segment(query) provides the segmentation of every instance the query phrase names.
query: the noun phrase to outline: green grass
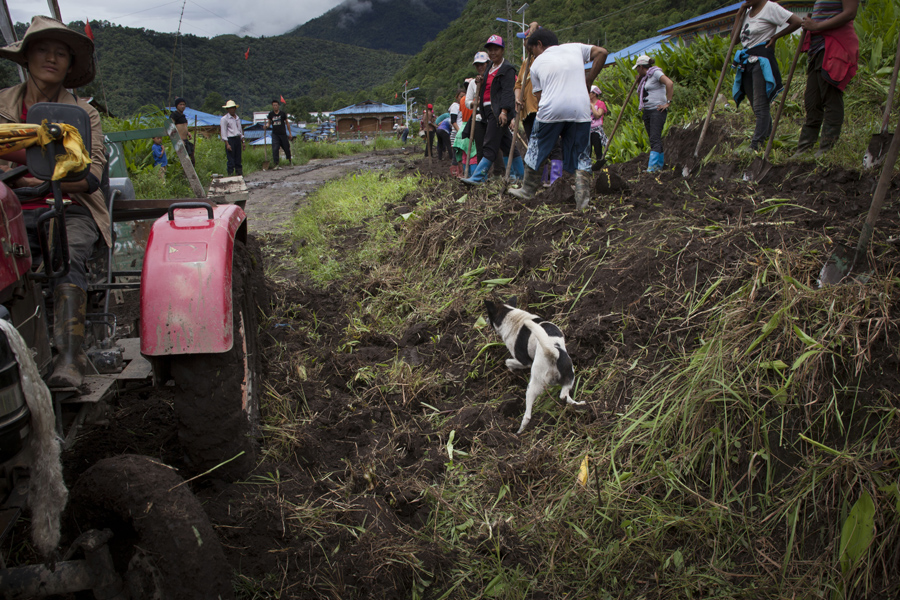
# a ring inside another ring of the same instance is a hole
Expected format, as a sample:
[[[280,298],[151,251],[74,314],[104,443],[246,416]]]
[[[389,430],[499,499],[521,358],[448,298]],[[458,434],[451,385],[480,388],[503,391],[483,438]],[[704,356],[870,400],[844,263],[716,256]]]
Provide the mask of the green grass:
[[[395,236],[391,220],[384,217],[384,204],[389,203],[400,203],[406,194],[419,188],[419,179],[410,176],[399,178],[384,173],[360,172],[342,180],[326,183],[311,196],[309,203],[296,213],[291,226],[291,234],[301,243],[296,258],[301,269],[321,284],[345,276],[370,256],[372,245],[382,247],[391,243]],[[332,236],[343,228],[364,222],[377,216],[371,225],[363,245],[348,255],[338,256],[331,248]]]
[[[577,357],[575,396],[617,410],[588,421],[546,394],[534,408],[542,417],[514,451],[489,443],[486,432],[470,434],[461,453],[459,433],[447,427],[455,413],[441,409],[447,389],[458,385],[437,372],[395,360],[362,366],[346,380],[350,411],[416,401],[442,447],[446,473],[438,482],[406,481],[430,506],[429,522],[419,533],[455,559],[455,567],[438,578],[413,560],[404,564],[418,575],[412,597],[521,599],[538,590],[552,598],[835,598],[867,594],[888,580],[900,534],[898,399],[887,391],[861,399],[860,373],[873,374],[866,357],[887,326],[896,331],[891,316],[900,281],[891,273],[866,285],[818,290],[797,278],[820,264],[821,254],[809,247],[758,248],[736,265],[723,265],[710,279],[667,285],[668,271],[641,299],[666,306],[632,353],[622,356],[624,331],[638,320],[628,309],[610,316],[621,327],[604,353]],[[351,352],[372,333],[400,336],[411,323],[431,323],[437,341],[447,314],[481,315],[481,301],[491,293],[521,293],[529,278],[477,249],[486,247],[481,235],[514,240],[509,249],[521,251],[561,213],[547,207],[513,211],[491,187],[458,198],[431,183],[387,173],[361,173],[324,186],[296,216],[292,235],[306,242],[297,259],[317,283],[356,290],[359,300],[347,309],[338,352]],[[749,235],[733,223],[692,224],[684,215],[664,214],[635,223],[628,206],[610,202],[600,231],[590,224],[559,234],[542,268],[528,276],[547,282],[572,281],[565,290],[556,285],[539,293],[530,308],[558,315],[565,331],[598,265],[623,268],[641,248],[654,248],[657,257],[674,256],[664,240],[669,231],[689,230],[708,239]],[[490,329],[476,323],[466,332],[455,331],[452,343],[467,366],[465,381],[483,386],[473,405],[498,406],[522,385],[502,364],[506,352]],[[268,425],[275,458],[284,458],[310,417],[295,407]],[[291,371],[314,380],[320,367],[301,352],[291,357]],[[376,474],[395,449],[390,443],[368,456],[363,472]],[[778,219],[790,201],[763,202],[756,218]],[[404,218],[383,205],[397,205],[412,191],[419,204]],[[590,467],[585,486],[575,481],[584,458]],[[871,515],[874,534],[855,525],[861,516]],[[483,282],[507,277],[511,282],[492,287]],[[655,348],[658,338],[678,343]],[[622,405],[611,401],[627,389]],[[271,403],[291,403],[272,394]],[[394,421],[398,433],[410,424]]]

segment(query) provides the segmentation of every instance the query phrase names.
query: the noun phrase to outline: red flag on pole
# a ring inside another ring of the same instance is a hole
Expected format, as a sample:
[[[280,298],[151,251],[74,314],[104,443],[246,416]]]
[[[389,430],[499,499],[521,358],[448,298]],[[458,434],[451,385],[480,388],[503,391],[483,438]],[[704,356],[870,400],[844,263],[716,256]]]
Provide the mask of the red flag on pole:
[[[286,104],[286,100],[284,99],[283,95],[280,95],[280,100],[282,104]]]
[[[86,35],[93,41],[95,39],[90,25],[89,20],[86,19],[84,30]]]
[[[248,48],[244,55],[246,61],[247,60],[249,59],[249,55],[250,49],[248,46]]]

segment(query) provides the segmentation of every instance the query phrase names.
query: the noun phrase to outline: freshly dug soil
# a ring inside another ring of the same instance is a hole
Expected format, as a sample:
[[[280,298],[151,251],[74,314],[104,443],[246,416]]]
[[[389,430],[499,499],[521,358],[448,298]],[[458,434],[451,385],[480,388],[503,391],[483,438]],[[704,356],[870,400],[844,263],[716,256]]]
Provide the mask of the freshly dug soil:
[[[417,569],[431,572],[436,580],[455,564],[426,530],[432,503],[431,486],[444,478],[446,467],[431,421],[422,415],[426,404],[449,416],[445,433],[455,430],[455,447],[465,451],[476,440],[503,457],[497,465],[497,486],[508,484],[511,494],[523,493],[528,481],[553,476],[539,452],[522,455],[515,431],[522,416],[527,375],[510,375],[500,401],[486,406],[484,399],[498,394],[494,382],[470,374],[479,345],[469,333],[478,316],[450,305],[438,323],[412,322],[401,332],[370,331],[355,340],[346,339],[348,307],[382,292],[378,281],[322,289],[296,273],[282,273],[267,286],[260,342],[266,393],[279,395],[293,411],[296,424],[289,436],[268,439],[291,458],[275,462],[263,457],[246,483],[226,483],[213,475],[191,483],[224,546],[227,562],[236,573],[291,598],[410,598]],[[483,278],[517,276],[520,307],[545,302],[542,316],[557,322],[564,317],[566,342],[577,372],[580,357],[601,355],[629,358],[650,347],[654,355],[693,343],[690,329],[656,330],[662,318],[675,309],[647,291],[656,286],[682,289],[704,284],[733,265],[752,263],[761,248],[817,247],[824,262],[835,240],[854,243],[874,190],[876,174],[821,168],[808,162],[776,166],[762,184],[740,178],[747,165],[709,161],[683,179],[680,166],[690,163],[698,130],[676,130],[666,140],[668,170],[653,175],[642,172],[647,156],[594,173],[592,208],[575,212],[571,182],[564,177],[526,203],[504,195],[500,213],[472,229],[465,248],[491,265]],[[186,467],[176,430],[171,389],[126,391],[111,414],[108,427],[89,430],[65,458],[68,481],[100,459],[126,452],[154,456],[179,469]],[[360,373],[395,357],[424,372],[440,373],[446,382],[439,394],[411,399],[401,392],[381,392],[380,401],[358,408],[348,390],[367,385]],[[498,193],[498,186],[471,189],[450,177],[448,161],[428,161],[415,152],[378,158],[404,174],[417,172],[434,180],[432,191],[474,201]],[[880,274],[896,268],[899,256],[893,240],[900,230],[896,178],[875,232],[875,263]],[[621,374],[603,396],[590,398],[586,409],[564,411],[561,418],[577,424],[611,420],[630,395],[629,382]],[[501,529],[498,554],[504,565],[537,564],[542,559],[509,528]],[[445,241],[437,211],[411,225],[410,241],[423,252],[436,251]],[[273,265],[294,243],[269,222],[250,242]],[[266,214],[268,204],[285,200],[267,185],[266,174],[255,174],[247,214]],[[566,249],[567,236],[591,236],[594,252],[608,246],[620,249],[600,265]],[[306,532],[291,508],[306,500],[334,521],[331,527]],[[863,373],[860,390],[900,392],[900,380]],[[545,300],[573,288],[584,290],[574,310]],[[700,156],[717,146],[733,143],[719,126],[712,126]],[[896,349],[889,342],[869,362],[897,367]],[[315,377],[308,376],[295,358],[303,352],[320,368]],[[793,277],[814,287],[818,264]],[[386,210],[404,212],[419,201],[414,194]],[[559,218],[532,225],[533,213],[554,210]],[[359,232],[349,231],[341,241],[344,247],[359,242]],[[555,418],[536,411],[532,424]],[[466,205],[451,204],[463,219]],[[272,177],[292,177],[290,168]]]

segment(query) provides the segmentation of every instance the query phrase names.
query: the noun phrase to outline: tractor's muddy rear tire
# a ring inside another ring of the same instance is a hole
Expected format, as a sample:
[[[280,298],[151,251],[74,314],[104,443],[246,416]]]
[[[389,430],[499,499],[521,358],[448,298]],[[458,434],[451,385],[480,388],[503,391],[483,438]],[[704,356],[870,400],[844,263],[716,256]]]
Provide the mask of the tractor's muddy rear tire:
[[[171,468],[151,458],[137,455],[122,455],[97,462],[81,476],[72,491],[73,516],[79,529],[110,529],[113,533],[109,546],[117,572],[121,573],[132,598],[155,598],[167,600],[233,598],[232,574],[217,536],[199,502],[178,474]]]
[[[232,349],[225,353],[176,356],[171,362],[171,374],[176,386],[175,407],[179,430],[179,438],[191,471],[199,474],[215,468],[211,476],[228,480],[243,478],[255,465],[258,445],[259,415],[260,362],[258,349],[257,308],[251,284],[252,260],[244,244],[236,240],[234,250],[232,288],[234,343]]]

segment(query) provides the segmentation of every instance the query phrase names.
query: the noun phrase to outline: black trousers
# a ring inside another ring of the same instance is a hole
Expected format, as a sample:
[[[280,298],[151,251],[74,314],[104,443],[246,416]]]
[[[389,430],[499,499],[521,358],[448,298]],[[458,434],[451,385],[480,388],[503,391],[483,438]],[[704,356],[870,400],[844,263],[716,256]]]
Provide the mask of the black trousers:
[[[822,66],[825,51],[820,51],[814,56],[808,58],[807,77],[807,83],[804,99],[806,114],[805,121],[802,127],[798,146],[798,150],[805,150],[815,145],[821,131],[820,149],[827,150],[834,146],[840,135],[844,118],[844,111],[843,92],[824,78]]]
[[[188,155],[193,165],[197,164],[196,163],[195,158],[195,148],[194,143],[186,140],[183,140],[184,145]]]
[[[438,160],[443,160],[443,155],[445,148],[449,156],[452,153],[452,148],[450,144],[450,133],[442,129],[437,130],[437,154]]]
[[[232,136],[228,138],[228,143],[232,150],[228,150],[226,145],[227,172],[229,176],[236,174],[238,175],[242,175],[242,138],[239,136]]]
[[[280,149],[283,149],[286,157],[289,162],[292,161],[290,139],[287,135],[283,135],[272,132],[272,146],[274,167],[278,165],[280,157]]]
[[[484,140],[486,129],[485,121],[483,119],[474,121],[474,139],[476,147],[476,156],[478,163],[483,157]]]
[[[590,135],[590,141],[595,161],[599,161],[603,156],[603,148],[602,139],[600,133],[596,131],[592,131]]]
[[[750,146],[753,150],[764,146],[769,136],[772,125],[770,102],[766,92],[766,83],[764,75],[758,62],[747,63],[741,82],[744,93],[751,104],[756,118],[756,122]]]
[[[100,232],[88,208],[76,205],[71,205],[65,211],[65,221],[70,263],[70,269],[67,275],[52,280],[53,288],[61,284],[68,283],[76,285],[83,290],[87,292],[88,282],[87,275],[88,263],[100,238]],[[47,207],[30,210],[23,210],[24,221],[35,268],[42,264],[42,252],[37,227],[38,217],[52,209]],[[56,243],[56,235],[48,237],[52,245]]]
[[[643,120],[649,139],[651,151],[663,153],[662,134],[667,116],[668,109],[661,111],[655,108],[647,108],[643,109]]]
[[[484,106],[485,112],[483,118],[486,125],[484,140],[484,148],[482,152],[482,157],[494,163],[499,156],[508,154],[513,141],[512,134],[508,126],[501,126],[492,112],[490,106]],[[518,157],[519,155],[517,148],[513,147],[513,157]]]

